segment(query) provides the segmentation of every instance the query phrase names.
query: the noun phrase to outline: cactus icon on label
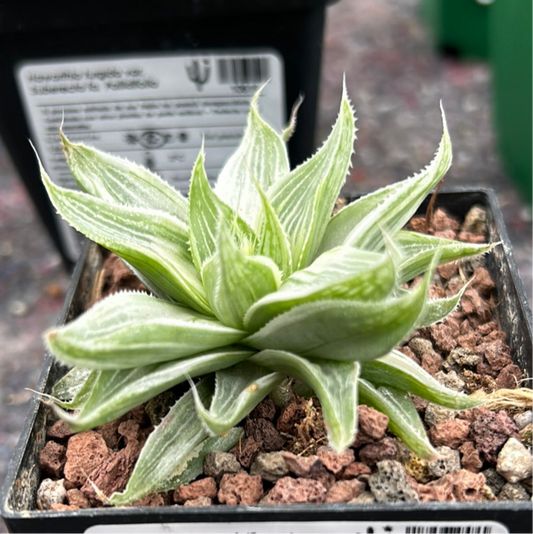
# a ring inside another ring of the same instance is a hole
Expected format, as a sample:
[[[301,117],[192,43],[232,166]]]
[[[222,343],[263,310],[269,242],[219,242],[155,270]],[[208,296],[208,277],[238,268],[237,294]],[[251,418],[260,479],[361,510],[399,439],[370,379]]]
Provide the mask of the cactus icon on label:
[[[186,67],[187,74],[189,79],[196,85],[198,91],[203,91],[203,85],[206,84],[209,79],[210,75],[211,67],[209,59],[205,58],[201,60],[197,59],[192,60]]]

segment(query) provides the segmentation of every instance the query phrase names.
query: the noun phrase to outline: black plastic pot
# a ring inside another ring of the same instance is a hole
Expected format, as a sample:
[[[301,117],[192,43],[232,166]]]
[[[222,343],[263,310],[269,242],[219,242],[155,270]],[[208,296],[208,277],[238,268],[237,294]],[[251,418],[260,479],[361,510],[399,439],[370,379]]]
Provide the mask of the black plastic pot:
[[[73,10],[69,2],[63,0],[52,3],[23,0],[15,2],[0,0],[0,88],[2,95],[0,106],[0,134],[44,224],[69,266],[77,258],[72,236],[65,232],[52,208],[40,179],[37,163],[27,139],[32,138],[40,150],[39,135],[52,135],[55,144],[63,110],[68,128],[69,104],[65,106],[56,93],[58,117],[47,127],[31,128],[29,111],[24,105],[21,87],[17,80],[17,69],[26,64],[48,64],[67,60],[71,62],[137,59],[140,66],[148,58],[176,55],[199,56],[211,53],[241,54],[267,52],[272,53],[282,62],[284,86],[278,106],[287,114],[301,92],[306,96],[297,131],[288,146],[293,166],[310,156],[314,148],[314,134],[325,10],[328,0],[193,0],[171,2],[160,0],[139,3],[123,0],[93,0],[83,11]],[[150,167],[150,149],[158,146],[152,131],[144,119],[143,123],[136,126],[135,136],[146,138],[138,146],[147,150],[144,164]],[[71,97],[73,92],[83,93],[79,80],[69,77],[72,73],[64,71],[64,87],[51,88]],[[256,80],[260,85],[273,75],[266,72]],[[111,152],[117,150],[103,142],[98,147]],[[171,127],[181,129],[180,118]],[[92,126],[88,123],[85,142]],[[119,129],[121,136],[129,134]],[[39,87],[50,92],[50,87]]]
[[[159,508],[103,508],[64,512],[38,511],[35,507],[35,496],[39,481],[38,455],[45,442],[46,429],[54,421],[51,409],[34,399],[21,437],[15,452],[1,498],[1,514],[11,532],[83,532],[91,527],[93,532],[287,532],[344,532],[359,533],[398,532],[423,534],[532,532],[532,503],[521,501],[466,503],[421,503],[416,505],[399,503],[295,505],[287,506],[213,506],[206,508],[165,507]],[[436,204],[446,208],[450,213],[462,218],[473,205],[482,205],[488,210],[490,242],[502,242],[487,258],[487,267],[496,281],[498,306],[497,319],[508,334],[513,360],[521,369],[530,370],[532,365],[532,316],[516,267],[508,238],[494,193],[487,190],[440,193]],[[60,319],[63,323],[79,314],[90,295],[91,285],[102,264],[101,248],[89,242],[76,268]],[[38,386],[39,391],[47,392],[66,369],[47,354]],[[202,530],[191,530],[199,527],[196,523],[207,523]]]

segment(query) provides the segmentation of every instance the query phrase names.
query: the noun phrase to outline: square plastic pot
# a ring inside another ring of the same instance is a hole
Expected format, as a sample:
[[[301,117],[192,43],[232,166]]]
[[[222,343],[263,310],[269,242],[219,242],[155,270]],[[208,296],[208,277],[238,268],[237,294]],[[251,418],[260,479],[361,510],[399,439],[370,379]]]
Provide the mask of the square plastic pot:
[[[40,478],[38,456],[45,443],[47,429],[54,421],[51,409],[35,399],[31,404],[24,429],[15,451],[1,497],[1,515],[11,532],[83,532],[89,529],[93,532],[269,532],[359,532],[462,533],[479,533],[532,532],[532,501],[429,503],[318,504],[281,506],[213,506],[205,508],[168,507],[154,508],[102,508],[73,511],[37,511],[35,497]],[[498,307],[497,318],[503,330],[507,332],[514,361],[522,370],[532,368],[532,336],[531,313],[516,266],[494,193],[487,190],[440,193],[436,203],[461,219],[473,205],[481,205],[487,209],[490,242],[502,242],[487,258],[487,267],[496,281]],[[59,322],[68,321],[79,314],[90,297],[92,283],[103,263],[102,250],[93,243],[87,243],[74,275]],[[49,393],[53,385],[67,369],[47,354],[37,389]]]

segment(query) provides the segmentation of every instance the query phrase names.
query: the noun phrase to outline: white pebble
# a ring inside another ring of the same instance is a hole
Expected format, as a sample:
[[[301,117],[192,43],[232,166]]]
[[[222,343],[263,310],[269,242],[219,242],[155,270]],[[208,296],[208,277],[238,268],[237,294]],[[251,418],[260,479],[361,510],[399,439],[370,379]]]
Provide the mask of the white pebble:
[[[511,483],[515,483],[532,476],[532,458],[531,454],[524,445],[514,438],[510,438],[499,453],[497,462],[496,471]]]
[[[54,480],[47,478],[42,481],[37,492],[37,505],[40,510],[49,510],[52,504],[60,504],[64,503],[66,496],[66,491],[63,479],[58,480]]]

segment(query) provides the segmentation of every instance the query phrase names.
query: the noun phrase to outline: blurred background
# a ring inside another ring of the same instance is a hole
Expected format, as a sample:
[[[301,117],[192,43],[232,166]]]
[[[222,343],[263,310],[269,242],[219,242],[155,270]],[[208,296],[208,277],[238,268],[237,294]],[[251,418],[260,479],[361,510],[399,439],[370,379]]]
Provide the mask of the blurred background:
[[[445,182],[446,187],[462,186],[489,187],[495,190],[513,246],[520,273],[530,302],[532,285],[531,168],[531,0],[514,0],[516,4],[529,4],[529,29],[519,30],[506,20],[506,30],[499,29],[487,16],[486,9],[497,9],[500,2],[485,6],[489,2],[428,0],[343,0],[327,6],[323,43],[315,138],[317,146],[327,136],[337,114],[343,74],[358,117],[358,130],[353,166],[346,185],[347,193],[367,192],[411,175],[429,163],[440,140],[441,130],[439,101],[444,105],[454,150],[454,160]],[[42,331],[55,323],[70,279],[61,257],[41,221],[4,145],[0,144],[0,484],[3,480],[25,418],[31,393],[25,389],[35,387],[43,358]],[[505,49],[506,42],[521,32],[526,43],[524,60]],[[491,57],[491,34],[504,43]],[[525,81],[506,85],[500,80],[525,75]],[[462,3],[471,5],[464,11],[453,11]],[[529,71],[520,67],[520,61],[529,61]],[[513,60],[518,66],[519,74],[511,72]],[[526,146],[517,155],[512,151],[521,144]],[[305,102],[300,114],[310,113]],[[320,46],[319,36],[314,35],[315,45]],[[0,521],[0,532],[5,532],[5,526]],[[505,122],[515,117],[509,128]],[[306,57],[299,59],[305,67]]]

